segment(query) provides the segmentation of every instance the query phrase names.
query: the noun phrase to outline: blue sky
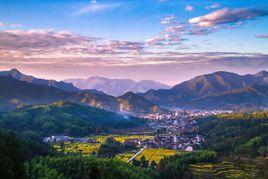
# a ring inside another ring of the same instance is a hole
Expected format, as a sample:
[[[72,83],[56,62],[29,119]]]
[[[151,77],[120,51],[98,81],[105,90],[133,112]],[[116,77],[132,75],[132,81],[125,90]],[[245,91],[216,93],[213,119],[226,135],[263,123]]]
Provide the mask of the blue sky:
[[[227,1],[199,0],[75,0],[16,0],[0,0],[0,30],[2,37],[0,47],[5,50],[5,56],[0,56],[0,69],[16,67],[28,73],[49,78],[61,79],[67,77],[84,77],[94,75],[99,75],[116,78],[131,78],[137,80],[150,78],[170,84],[175,84],[180,81],[187,79],[197,74],[211,72],[217,70],[227,70],[242,73],[253,72],[266,69],[267,65],[268,43],[268,0],[253,0],[249,1],[243,0]],[[190,70],[186,77],[179,73],[174,69],[185,70],[185,65],[192,62],[193,66],[208,65],[205,69]],[[175,66],[170,77],[166,75],[166,71],[171,64]],[[91,73],[78,72],[72,69],[79,69],[83,65],[83,71],[90,71],[86,68],[91,68]],[[198,53],[200,60],[190,60],[194,53]],[[42,68],[46,68],[52,69],[48,75]],[[58,75],[59,69],[64,69],[64,75]],[[221,62],[215,60],[211,62],[210,58],[225,60]],[[253,58],[260,65],[252,65]],[[171,16],[167,24],[162,22]],[[155,75],[155,71],[161,71],[160,75]],[[212,57],[205,54],[214,52]],[[113,74],[108,73],[111,69],[115,70]],[[100,38],[100,40],[94,40],[88,38]],[[171,52],[177,54],[170,57]],[[69,63],[71,58],[75,63]],[[71,53],[65,49],[72,49]],[[48,56],[55,52],[53,57]],[[5,63],[9,58],[9,64]],[[127,73],[130,69],[133,73]],[[242,56],[247,59],[241,60]],[[40,34],[45,38],[41,39]],[[239,57],[237,61],[232,61]],[[232,59],[228,61],[227,57]],[[25,39],[29,38],[29,42]]]

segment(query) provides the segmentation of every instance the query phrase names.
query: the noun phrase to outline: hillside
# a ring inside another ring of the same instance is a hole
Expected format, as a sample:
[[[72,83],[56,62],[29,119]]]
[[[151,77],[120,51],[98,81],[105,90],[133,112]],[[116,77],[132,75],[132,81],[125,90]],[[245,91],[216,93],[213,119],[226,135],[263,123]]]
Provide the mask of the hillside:
[[[215,93],[199,98],[196,99],[192,101],[192,105],[199,106],[206,104],[207,107],[227,107],[231,109],[232,108],[234,109],[239,106],[248,107],[256,107],[261,106],[265,107],[267,106],[268,98],[268,85],[250,85],[252,86],[247,86],[243,88],[220,93]]]
[[[71,79],[66,79],[65,82],[71,83],[78,88],[83,90],[84,89],[95,89],[99,91],[102,91],[107,94],[115,96],[119,96],[124,94],[125,93],[130,91],[135,93],[140,92],[142,93],[147,91],[151,89],[166,89],[170,87],[168,86],[163,84],[155,81],[149,80],[134,81],[129,79],[112,79],[101,77],[96,76],[85,79],[81,79],[77,78]]]
[[[44,79],[36,78],[35,77],[23,74],[19,71],[16,69],[12,69],[9,71],[2,71],[0,72],[0,76],[10,76],[20,81],[24,81],[30,83],[40,85],[52,86],[57,88],[60,89],[69,91],[78,92],[79,90],[78,88],[74,87],[71,83],[67,83],[62,81],[59,82],[54,80],[48,80]]]
[[[240,104],[244,101],[248,101],[249,103],[259,101],[265,102],[267,99],[260,99],[260,95],[256,91],[252,85],[266,85],[267,80],[266,79],[267,77],[265,72],[261,72],[254,75],[240,75],[233,73],[219,71],[214,73],[198,76],[190,80],[177,85],[172,88],[168,90],[163,89],[159,90],[151,90],[147,92],[140,95],[153,102],[161,105],[174,106],[195,106],[197,102],[201,106],[206,107],[207,104],[213,106],[220,102],[224,105],[227,104]],[[266,94],[265,93],[262,88],[262,94]],[[222,98],[218,97],[222,95]],[[268,96],[262,96],[266,98]],[[224,97],[228,97],[228,99]],[[241,101],[238,100],[241,99]]]
[[[131,117],[126,118],[126,117],[110,112],[100,109],[68,102],[58,102],[53,104],[43,105],[26,106],[0,115],[0,125],[1,129],[13,130],[19,133],[27,132],[31,131],[43,135],[41,136],[57,135],[85,136],[91,134],[103,132],[108,132],[115,129],[123,129],[136,127],[140,126],[144,124],[144,122],[135,118]]]
[[[119,101],[120,107],[119,105],[120,109],[119,110],[123,112],[126,111],[136,111],[140,113],[148,113],[148,111],[151,113],[164,112],[164,110],[158,106],[147,100],[144,100],[144,98],[140,96],[133,93],[133,92],[129,92],[117,98],[118,103]]]
[[[251,156],[262,155],[268,152],[268,147],[267,149],[268,142],[268,114],[267,110],[262,112],[246,113],[220,114],[220,115],[203,118],[197,120],[199,126],[198,133],[205,136],[205,142],[202,148],[216,151],[221,154],[233,154],[245,156]]]
[[[19,106],[24,105],[51,103],[61,100],[65,101],[69,101],[83,104],[95,107],[97,107],[116,112],[120,111],[120,106],[122,105],[122,101],[118,98],[111,96],[107,95],[103,93],[90,90],[76,92],[72,92],[59,89],[55,87],[43,85],[38,85],[22,81],[17,80],[10,76],[0,76],[0,107],[1,111],[12,109]],[[127,101],[127,105],[131,105],[132,107],[126,106],[125,111],[134,114],[144,112],[153,112],[151,111],[160,112],[162,110],[159,106],[159,110],[155,110],[155,105],[147,100],[135,94],[132,95],[136,96],[139,100],[139,102],[134,101],[136,100]]]

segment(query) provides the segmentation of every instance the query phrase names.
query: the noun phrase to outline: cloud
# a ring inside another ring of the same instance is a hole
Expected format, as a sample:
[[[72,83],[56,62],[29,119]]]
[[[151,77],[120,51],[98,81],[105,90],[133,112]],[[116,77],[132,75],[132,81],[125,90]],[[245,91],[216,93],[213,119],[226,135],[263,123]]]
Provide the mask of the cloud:
[[[84,36],[76,34],[66,31],[40,30],[30,30],[26,31],[22,30],[9,30],[7,31],[0,31],[0,52],[8,56],[15,56],[23,58],[83,58],[95,56],[106,56],[116,55],[120,56],[136,54],[142,53],[144,44],[139,42],[118,41]]]
[[[77,16],[89,14],[101,12],[108,11],[115,9],[121,6],[121,4],[117,3],[98,3],[95,1],[90,1],[92,2],[88,5],[82,8],[74,14],[76,15],[74,16]]]
[[[268,34],[259,34],[261,35],[257,35],[257,38],[268,38]]]
[[[2,22],[0,22],[0,27],[4,27],[6,25]]]
[[[190,35],[207,35],[211,33],[218,31],[217,30],[212,28],[208,29],[209,28],[194,28],[190,30],[189,30],[187,34]]]
[[[242,73],[254,73],[258,71],[268,69],[268,56],[263,54],[252,54],[242,53],[220,52],[194,53],[182,53],[172,51],[174,52],[153,53],[149,56],[123,57],[119,57],[115,56],[106,58],[102,57],[72,58],[56,58],[51,55],[51,58],[30,58],[26,59],[17,57],[7,58],[0,53],[0,70],[5,70],[13,68],[17,68],[27,74],[31,74],[39,77],[54,78],[61,80],[66,78],[77,77],[87,78],[88,76],[97,75],[118,78],[130,78],[138,80],[143,79],[153,79],[174,85],[180,82],[201,74],[210,73],[216,71],[223,70]]]
[[[160,20],[162,21],[160,23],[163,25],[167,25],[172,24],[178,22],[176,20],[176,16],[172,15],[166,17]]]
[[[224,8],[202,16],[195,17],[191,19],[189,19],[189,23],[197,26],[204,27],[210,27],[218,25],[226,24],[230,24],[248,20],[252,20],[256,18],[264,16],[268,16],[268,10],[266,9],[256,9],[242,8],[234,9]]]
[[[10,24],[9,26],[13,28],[16,28],[23,27],[23,24]]]
[[[186,30],[186,26],[183,24],[176,24],[178,25],[173,25],[166,28],[165,31],[165,32],[169,33],[178,34],[183,34]]]
[[[221,7],[222,6],[218,3],[216,3],[209,6],[206,6],[206,9],[210,10],[211,9],[216,9]]]
[[[24,26],[21,24],[11,24],[0,22],[0,27],[5,27],[18,28]]]
[[[185,11],[193,11],[194,9],[194,7],[190,5],[186,5],[188,6],[185,6]]]

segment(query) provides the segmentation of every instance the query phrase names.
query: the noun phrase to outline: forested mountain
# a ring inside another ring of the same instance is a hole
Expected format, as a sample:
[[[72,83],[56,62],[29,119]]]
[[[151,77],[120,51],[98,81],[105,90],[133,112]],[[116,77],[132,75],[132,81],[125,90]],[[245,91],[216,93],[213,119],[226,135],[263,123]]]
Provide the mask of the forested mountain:
[[[91,134],[105,132],[109,132],[116,129],[121,129],[132,128],[144,125],[144,122],[136,118],[130,117],[126,117],[110,112],[100,109],[68,102],[60,102],[44,105],[25,106],[9,112],[0,115],[0,128],[3,129],[14,131],[19,133],[32,132],[36,133],[42,136],[59,135],[81,136],[85,136]]]
[[[140,92],[142,93],[147,91],[151,89],[166,89],[170,87],[168,86],[163,84],[155,81],[149,80],[142,80],[137,82],[129,79],[112,79],[96,76],[85,79],[78,79],[80,78],[69,79],[63,80],[66,82],[71,83],[75,86],[80,89],[95,89],[103,92],[110,95],[117,96],[123,95],[125,93],[130,91],[135,93]]]
[[[130,101],[126,100],[122,101],[122,98],[118,98],[111,96],[105,94],[100,92],[88,90],[84,91],[74,92],[63,90],[57,88],[52,86],[40,85],[35,84],[17,80],[10,76],[0,76],[0,106],[2,111],[10,109],[14,109],[15,107],[27,104],[39,104],[50,103],[55,102],[61,100],[65,101],[69,101],[79,103],[112,111],[119,112],[126,112],[135,114],[140,113],[144,113],[159,112],[163,111],[162,109],[151,102],[135,94],[131,94],[136,97],[139,101],[132,100]]]
[[[267,72],[260,72],[254,75],[240,75],[232,73],[219,71],[211,74],[203,75],[194,78],[190,80],[177,85],[170,89],[152,90],[149,91],[140,95],[153,102],[161,105],[174,106],[191,106],[208,107],[219,106],[224,107],[230,105],[239,105],[245,102],[251,105],[262,105],[266,102],[267,98]],[[218,105],[219,101],[222,104]]]

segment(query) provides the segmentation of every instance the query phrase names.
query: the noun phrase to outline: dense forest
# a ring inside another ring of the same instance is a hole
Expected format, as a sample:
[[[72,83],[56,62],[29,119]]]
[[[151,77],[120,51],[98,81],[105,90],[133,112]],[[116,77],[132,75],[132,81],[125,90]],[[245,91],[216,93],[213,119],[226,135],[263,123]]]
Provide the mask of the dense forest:
[[[3,113],[0,117],[0,126],[2,129],[6,129],[21,133],[35,133],[41,136],[60,135],[81,136],[85,136],[96,133],[110,132],[117,129],[127,129],[137,127],[145,124],[145,122],[139,119],[132,117],[127,118],[123,116],[97,108],[86,106],[68,102],[58,102],[53,104],[43,105],[27,106],[19,108],[10,112]]]
[[[222,155],[239,155],[249,157],[254,157],[259,155],[264,156],[268,154],[268,112],[256,112],[254,113],[243,113],[225,114],[203,118],[198,120],[199,129],[198,133],[205,136],[205,141],[204,145],[202,145],[201,149],[208,149],[213,150],[217,152]]]

